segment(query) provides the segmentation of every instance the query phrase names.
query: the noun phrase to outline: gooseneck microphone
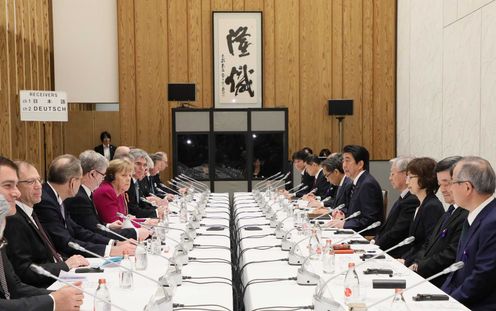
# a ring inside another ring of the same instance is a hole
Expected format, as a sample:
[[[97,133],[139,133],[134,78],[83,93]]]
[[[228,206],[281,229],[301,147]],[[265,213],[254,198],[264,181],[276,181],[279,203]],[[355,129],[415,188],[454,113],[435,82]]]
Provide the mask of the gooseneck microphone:
[[[64,284],[70,287],[75,288],[88,295],[98,300],[110,305],[115,308],[123,311],[127,311],[127,310],[107,300],[100,297],[98,297],[92,293],[74,285],[73,284],[62,279],[58,277],[46,270],[40,266],[35,264],[31,264],[29,267],[32,271],[40,275],[51,278]]]
[[[415,284],[404,289],[404,292],[420,285],[426,282],[428,282],[442,275],[448,274],[454,272],[463,268],[464,267],[464,263],[463,261],[459,261],[454,263],[440,272],[429,277]],[[394,297],[394,294],[393,294],[370,305],[366,308],[370,309],[373,307]]]

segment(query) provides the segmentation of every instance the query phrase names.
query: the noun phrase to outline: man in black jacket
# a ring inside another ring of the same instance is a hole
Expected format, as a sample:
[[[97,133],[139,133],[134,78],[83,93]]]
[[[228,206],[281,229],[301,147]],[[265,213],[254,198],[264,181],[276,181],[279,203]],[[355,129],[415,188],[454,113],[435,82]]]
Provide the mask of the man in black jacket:
[[[332,214],[336,220],[331,220],[330,225],[339,228],[351,229],[358,231],[364,229],[376,221],[384,222],[382,190],[376,179],[368,173],[369,165],[369,152],[365,147],[356,145],[348,145],[343,148],[343,169],[346,175],[353,180],[348,196],[348,204],[343,211],[338,211]],[[345,221],[344,218],[358,211],[362,212],[359,216]],[[374,235],[377,231],[375,229],[364,232],[363,235]]]
[[[122,255],[124,251],[128,251],[130,255],[134,254],[135,246],[127,242],[117,242],[105,236],[95,233],[84,228],[73,221],[64,204],[65,199],[75,196],[81,184],[82,172],[80,162],[76,157],[66,154],[55,158],[50,165],[48,171],[48,180],[42,187],[42,201],[34,206],[34,210],[38,216],[41,223],[49,235],[59,253],[64,256],[69,256],[75,254],[87,255],[76,250],[68,246],[68,242],[74,242],[79,244],[83,247],[102,256],[113,256]]]
[[[72,219],[81,226],[91,231],[108,237],[114,239],[123,240],[114,234],[98,229],[97,224],[105,225],[99,218],[97,211],[93,203],[92,196],[92,192],[100,185],[103,180],[108,164],[107,160],[101,155],[92,150],[86,150],[80,154],[79,158],[83,172],[81,185],[76,196],[67,199],[63,202]],[[149,236],[149,231],[144,228],[122,228],[122,221],[119,220],[106,225],[111,230],[127,238],[143,240]]]
[[[439,186],[445,202],[450,205],[448,209],[435,226],[431,236],[427,243],[424,244],[422,248],[417,254],[413,263],[408,267],[425,278],[429,277],[443,270],[455,262],[457,249],[464,222],[468,215],[467,210],[455,204],[450,187],[451,177],[450,171],[461,158],[460,156],[452,156],[444,159],[438,162],[435,169]],[[430,281],[436,286],[441,287],[448,276],[442,276]]]
[[[75,255],[65,260],[56,250],[53,244],[38,219],[36,214],[33,210],[33,206],[41,201],[41,179],[35,167],[26,162],[20,161],[16,163],[19,169],[19,175],[18,188],[21,194],[16,203],[16,214],[9,217],[5,230],[4,235],[9,242],[6,248],[8,256],[16,273],[24,283],[38,287],[49,287],[54,281],[53,279],[37,274],[30,269],[30,265],[34,263],[40,266],[55,275],[59,275],[61,270],[66,271],[72,268],[89,265],[88,261],[82,255]]]
[[[7,242],[3,237],[3,229],[6,224],[6,216],[15,214],[15,201],[20,197],[20,193],[16,186],[18,181],[17,166],[9,159],[0,156],[0,310],[9,311],[53,311],[55,305],[60,310],[78,310],[83,301],[83,293],[78,289],[66,286],[54,292],[39,288],[34,287],[21,282],[15,273],[9,260],[6,255],[5,246]],[[81,285],[81,282],[76,282],[76,286]]]
[[[385,250],[390,248],[407,238],[409,234],[410,223],[412,223],[415,210],[420,204],[419,199],[408,190],[406,180],[406,170],[408,163],[414,158],[402,156],[391,160],[391,164],[389,180],[393,188],[400,192],[400,198],[394,203],[386,220],[379,230],[374,242],[382,249]],[[395,249],[388,253],[393,257],[398,258],[409,249],[404,247]]]

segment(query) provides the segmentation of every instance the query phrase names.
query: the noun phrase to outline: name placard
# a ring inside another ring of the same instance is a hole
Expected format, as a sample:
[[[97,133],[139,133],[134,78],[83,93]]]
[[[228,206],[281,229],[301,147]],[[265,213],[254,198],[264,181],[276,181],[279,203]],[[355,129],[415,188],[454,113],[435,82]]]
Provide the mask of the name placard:
[[[66,92],[56,91],[23,90],[21,90],[19,95],[20,101],[20,113],[21,121],[53,121],[68,122],[68,113],[67,96]]]

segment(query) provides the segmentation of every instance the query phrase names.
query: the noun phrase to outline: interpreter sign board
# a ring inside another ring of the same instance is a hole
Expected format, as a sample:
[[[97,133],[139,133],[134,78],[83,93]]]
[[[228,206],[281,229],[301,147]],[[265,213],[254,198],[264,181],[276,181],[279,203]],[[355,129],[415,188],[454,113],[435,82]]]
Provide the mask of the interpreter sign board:
[[[21,121],[46,121],[53,122],[51,121],[68,122],[68,111],[67,96],[66,92],[60,91],[23,90],[21,90],[19,95],[20,101],[20,113]]]

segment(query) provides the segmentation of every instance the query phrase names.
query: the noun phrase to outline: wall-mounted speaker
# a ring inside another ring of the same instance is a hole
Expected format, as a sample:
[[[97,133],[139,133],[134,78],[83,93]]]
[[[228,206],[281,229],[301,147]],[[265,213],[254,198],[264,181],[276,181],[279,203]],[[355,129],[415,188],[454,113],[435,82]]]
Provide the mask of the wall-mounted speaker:
[[[332,100],[328,100],[328,115],[336,115],[338,116],[353,115],[353,100],[351,99],[330,99]]]

